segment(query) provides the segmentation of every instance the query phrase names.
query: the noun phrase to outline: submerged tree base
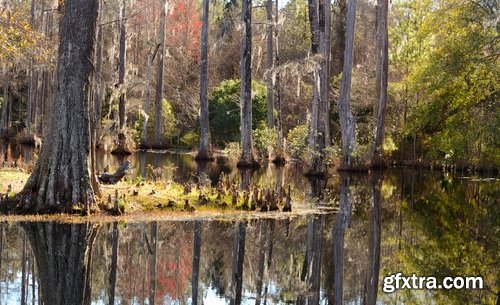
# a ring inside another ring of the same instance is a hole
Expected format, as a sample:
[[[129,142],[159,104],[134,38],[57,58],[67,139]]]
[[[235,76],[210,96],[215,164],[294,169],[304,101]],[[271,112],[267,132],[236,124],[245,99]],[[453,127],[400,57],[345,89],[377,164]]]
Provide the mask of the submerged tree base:
[[[283,166],[287,163],[287,159],[282,155],[278,155],[272,160],[272,164],[273,163],[277,166]]]
[[[204,153],[198,152],[195,157],[195,161],[208,162],[214,161],[215,159],[213,155],[214,154],[208,153]]]
[[[260,168],[261,167],[260,163],[259,163],[253,159],[250,161],[241,160],[237,163],[237,167],[239,168],[256,169]]]

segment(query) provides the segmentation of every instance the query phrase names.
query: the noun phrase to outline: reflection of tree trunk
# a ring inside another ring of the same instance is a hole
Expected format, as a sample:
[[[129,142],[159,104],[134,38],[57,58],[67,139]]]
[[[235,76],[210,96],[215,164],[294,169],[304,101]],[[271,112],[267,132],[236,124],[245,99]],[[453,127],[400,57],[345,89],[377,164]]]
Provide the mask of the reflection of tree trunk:
[[[198,182],[202,187],[211,185],[211,181],[209,175],[210,163],[206,161],[200,160],[197,163]]]
[[[90,291],[91,287],[89,279],[91,274],[91,256],[93,243],[98,230],[89,223],[81,224],[61,224],[37,222],[38,223],[23,223],[23,227],[28,237],[31,247],[36,258],[40,281],[39,282],[40,292],[39,296],[43,304],[60,305],[74,304],[77,305],[90,304]]]
[[[231,296],[230,305],[241,305],[242,292],[243,266],[245,251],[246,228],[247,224],[246,221],[238,223],[238,230],[235,235],[233,243],[232,262],[232,275]]]
[[[313,226],[314,224],[313,232],[314,236],[313,241],[312,265],[312,271],[310,281],[310,287],[313,293],[309,296],[309,300],[308,304],[320,304],[320,285],[321,275],[322,255],[321,255],[323,243],[323,234],[324,222],[325,220],[324,215],[322,215],[315,219],[314,218]]]
[[[27,287],[26,272],[27,274],[26,265],[27,258],[26,239],[26,234],[24,234],[23,237],[22,248],[21,269],[21,305],[26,305],[27,297],[26,295],[27,291]]]
[[[313,197],[317,197],[320,201],[323,197],[324,191],[326,187],[326,184],[327,180],[322,177],[320,177],[310,176],[309,179],[308,179],[311,185],[311,192]]]
[[[240,171],[241,179],[241,190],[249,190],[252,183],[252,177],[254,172],[252,169],[248,169],[242,168],[238,171]]]
[[[36,279],[35,264],[35,259],[32,253],[31,256],[31,267],[32,279],[31,277],[32,283],[31,282],[32,288],[32,305],[35,305],[35,295],[36,291],[35,286]],[[91,261],[90,259],[89,261]]]
[[[380,216],[381,194],[380,190],[383,178],[376,172],[372,182],[373,196],[373,202],[371,224],[371,229],[369,233],[368,265],[365,283],[363,305],[375,305],[377,297],[378,280],[380,268],[380,257],[381,235],[381,221]]]
[[[192,283],[192,305],[197,305],[198,303],[199,275],[200,261],[201,239],[201,221],[196,221],[194,231],[193,254],[193,260]]]
[[[264,305],[268,304],[267,303],[267,297],[269,285],[269,278],[270,270],[272,265],[273,257],[274,238],[275,226],[275,219],[270,219],[269,222],[269,230],[268,247],[267,264],[266,266],[267,270],[264,275],[265,279],[264,303]]]
[[[312,218],[309,218],[307,225],[306,238],[306,248],[305,257],[302,270],[301,276],[301,280],[304,281],[309,281],[310,277],[311,270],[312,254],[313,241],[314,233],[314,223]]]
[[[263,280],[264,275],[265,263],[265,249],[267,230],[267,221],[260,221],[260,234],[259,249],[258,272],[256,283],[256,305],[260,304],[261,300]]]
[[[152,257],[150,269],[150,289],[149,304],[154,305],[155,303],[156,288],[157,258],[157,237],[158,225],[157,221],[153,221],[151,225],[151,237]]]
[[[0,222],[0,275],[1,275],[3,259],[3,255],[4,239],[4,231],[5,233],[4,227],[4,223],[2,222]],[[0,295],[1,297],[1,286],[0,284]],[[0,302],[1,302],[1,298],[0,297]]]
[[[340,202],[340,209],[336,216],[333,231],[333,271],[334,277],[333,286],[333,296],[329,296],[331,304],[338,305],[343,304],[343,279],[344,257],[344,241],[345,231],[349,224],[352,211],[353,198],[349,186],[350,177],[342,175],[341,177]]]
[[[109,295],[109,304],[114,305],[115,301],[115,294],[116,284],[117,270],[118,256],[119,236],[119,232],[118,223],[114,221],[113,225],[112,238],[112,248],[111,267],[109,279],[110,288]]]

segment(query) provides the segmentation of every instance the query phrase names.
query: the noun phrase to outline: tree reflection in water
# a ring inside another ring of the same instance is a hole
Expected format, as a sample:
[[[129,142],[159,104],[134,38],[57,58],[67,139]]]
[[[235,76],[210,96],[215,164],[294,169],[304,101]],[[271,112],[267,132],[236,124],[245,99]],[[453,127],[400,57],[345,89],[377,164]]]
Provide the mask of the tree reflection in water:
[[[80,224],[59,224],[48,222],[22,223],[36,260],[39,275],[40,295],[43,305],[91,304],[91,281],[92,247],[99,227],[90,223]]]
[[[317,184],[325,207],[333,201],[335,209],[302,215],[259,213],[255,220],[238,215],[230,219],[202,219],[167,221],[108,223],[98,230],[98,225],[39,222],[30,223],[0,222],[0,304],[6,304],[47,304],[148,304],[285,304],[392,304],[396,303],[417,304],[421,300],[442,304],[495,304],[500,289],[497,282],[498,266],[498,220],[500,216],[498,206],[498,182],[461,180],[445,175],[393,175],[386,173],[362,177],[343,175]],[[477,274],[483,276],[487,290],[425,291],[402,290],[391,294],[381,293],[382,276],[397,272],[441,276],[452,275]],[[236,171],[232,177],[269,187],[287,185],[287,175],[259,177]],[[292,189],[296,194],[304,190],[304,185],[293,184]]]

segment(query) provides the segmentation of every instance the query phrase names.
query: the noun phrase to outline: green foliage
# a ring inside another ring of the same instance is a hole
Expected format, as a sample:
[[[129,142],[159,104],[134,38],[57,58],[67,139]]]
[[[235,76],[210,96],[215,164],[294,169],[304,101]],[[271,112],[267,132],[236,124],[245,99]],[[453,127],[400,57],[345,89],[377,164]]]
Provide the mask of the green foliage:
[[[230,79],[221,82],[214,90],[209,98],[210,126],[213,144],[222,146],[224,142],[235,142],[240,140],[240,132],[239,128],[240,124],[240,80]],[[260,123],[264,121],[266,116],[266,87],[256,81],[252,81],[252,129],[254,130],[258,127]]]
[[[398,22],[391,31],[391,40],[397,44],[392,59],[398,70],[405,71],[400,82],[393,84],[401,97],[408,100],[411,106],[408,124],[405,131],[408,137],[416,133],[420,153],[434,159],[443,160],[446,155],[454,162],[472,163],[477,165],[500,164],[500,144],[497,136],[500,120],[499,109],[500,70],[497,59],[500,48],[497,29],[492,25],[490,13],[478,3],[450,0],[417,2],[413,1],[398,3],[394,12],[399,13]]]
[[[181,145],[188,148],[195,148],[199,144],[200,138],[198,131],[195,131],[191,130],[183,134],[180,140]]]
[[[255,153],[260,157],[265,157],[272,156],[277,147],[278,133],[275,129],[269,129],[265,124],[261,124],[259,128],[253,131],[253,139],[254,143],[253,144]]]
[[[173,135],[176,130],[176,119],[171,103],[164,99],[162,101],[162,110],[163,138],[167,140],[172,138]],[[153,141],[154,137],[154,128],[155,116],[154,109],[152,109],[148,119],[147,125],[148,135],[148,142]],[[142,132],[144,124],[144,118],[141,114],[138,118],[134,127],[138,134],[142,136]]]
[[[289,130],[287,137],[287,145],[288,155],[292,157],[297,159],[303,157],[307,149],[307,142],[308,129],[306,125],[299,125]]]

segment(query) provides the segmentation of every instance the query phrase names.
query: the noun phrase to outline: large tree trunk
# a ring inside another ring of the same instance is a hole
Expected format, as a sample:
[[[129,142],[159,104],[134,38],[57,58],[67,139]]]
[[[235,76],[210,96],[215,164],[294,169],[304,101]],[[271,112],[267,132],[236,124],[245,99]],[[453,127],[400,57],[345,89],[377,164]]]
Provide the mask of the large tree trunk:
[[[77,305],[90,305],[91,274],[92,248],[98,229],[89,224],[56,224],[49,222],[36,222],[32,223],[26,222],[23,226],[34,254],[40,279],[39,283],[41,304],[62,305],[72,304]],[[70,4],[66,0],[66,9]]]
[[[313,73],[314,80],[313,83],[313,94],[311,106],[311,116],[309,124],[308,144],[311,151],[316,151],[316,138],[318,131],[318,121],[320,90],[320,80],[318,68],[316,68]],[[318,4],[317,0],[308,0],[308,13],[310,26],[311,36],[311,56],[314,56],[318,54],[319,40],[319,31],[318,8]]]
[[[273,83],[272,70],[274,67],[273,40],[274,39],[273,32],[274,28],[272,15],[273,11],[273,0],[267,0],[266,3],[267,29],[267,54],[266,58],[267,68],[267,75],[266,79],[267,83],[267,114],[266,116],[267,128],[272,129],[274,128],[274,88]]]
[[[376,84],[378,103],[376,108],[375,106],[376,124],[374,146],[374,150],[372,158],[372,166],[380,166],[382,159],[382,147],[384,139],[384,130],[387,94],[388,78],[388,30],[387,26],[388,4],[388,0],[378,0],[377,7],[377,78],[377,84]]]
[[[356,125],[355,118],[350,109],[350,94],[351,86],[352,64],[353,60],[354,38],[356,8],[357,0],[348,0],[346,35],[346,40],[344,56],[344,61],[343,74],[341,84],[341,93],[338,102],[338,110],[339,114],[341,131],[342,159],[341,169],[351,169],[356,161],[353,154],[356,150]]]
[[[252,78],[251,71],[252,37],[251,22],[251,15],[252,5],[251,0],[242,0],[242,11],[243,33],[241,39],[240,68],[241,89],[240,100],[240,121],[242,153],[240,160],[238,163],[238,167],[254,167],[258,165],[254,158],[252,140],[252,110],[251,87]]]
[[[317,41],[312,41],[312,51],[313,55],[320,53],[322,58],[317,70],[314,72],[313,99],[311,110],[311,120],[309,141],[309,145],[313,152],[311,163],[308,173],[310,175],[317,175],[321,176],[325,175],[327,171],[324,154],[324,150],[329,144],[330,139],[329,134],[329,78],[330,38],[330,4],[329,0],[320,0],[319,4],[314,0],[310,0],[309,3],[311,31],[316,34],[312,35],[313,39],[317,39]],[[317,20],[311,19],[312,18],[317,18]],[[316,12],[316,5],[318,7]]]
[[[197,160],[211,160],[212,158],[210,135],[209,122],[208,92],[208,34],[209,0],[203,0],[203,18],[202,23],[201,46],[200,82],[200,144],[198,153],[196,157]]]
[[[126,136],[125,132],[126,124],[126,114],[125,105],[126,99],[125,76],[126,54],[126,18],[125,14],[126,6],[126,0],[120,0],[120,23],[119,46],[119,59],[118,84],[120,93],[119,94],[119,129],[117,146],[112,152],[113,154],[126,155],[131,153],[126,144]]]
[[[155,90],[156,90],[154,103],[155,107],[154,137],[154,145],[152,146],[159,148],[163,146],[165,140],[163,136],[162,108],[163,90],[163,64],[165,52],[165,37],[166,15],[166,0],[162,0],[161,10],[160,15],[160,23],[158,35],[158,41],[159,47],[157,57],[157,70]]]
[[[67,0],[64,5],[64,15],[61,22],[59,56],[57,76],[57,91],[52,114],[49,118],[48,132],[35,167],[23,190],[17,197],[22,209],[33,209],[39,211],[70,211],[73,204],[82,203],[88,211],[95,202],[95,196],[100,194],[95,174],[92,169],[90,157],[91,145],[91,133],[89,105],[89,91],[91,87],[92,63],[88,58],[93,58],[94,44],[98,6],[98,0]]]
[[[277,114],[277,118],[276,125],[278,136],[277,150],[275,154],[275,159],[272,161],[277,165],[284,165],[286,162],[286,156],[284,144],[284,138],[282,124],[281,96],[280,79],[280,75],[278,71],[276,71],[274,85],[274,89],[275,99],[274,103],[276,110]],[[279,67],[280,63],[279,50],[279,39],[278,31],[279,17],[278,0],[276,0],[275,3],[276,10],[275,17],[275,27],[274,34],[275,46],[274,50],[275,56],[275,67]]]
[[[337,8],[338,12],[337,17],[334,22],[333,27],[334,33],[335,31],[333,45],[331,65],[331,73],[334,77],[342,73],[342,69],[344,64],[345,38],[346,16],[346,0],[340,0]]]

